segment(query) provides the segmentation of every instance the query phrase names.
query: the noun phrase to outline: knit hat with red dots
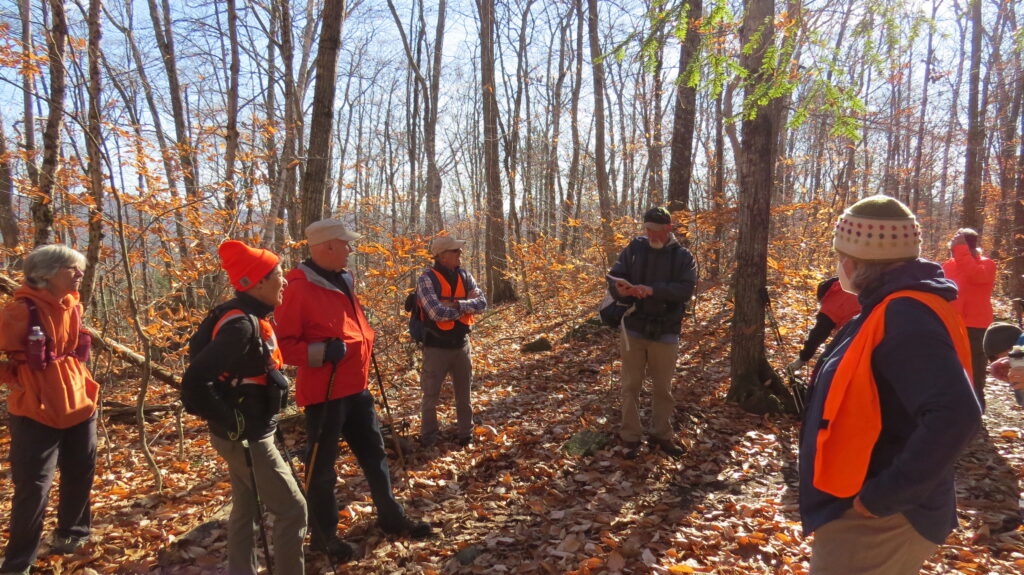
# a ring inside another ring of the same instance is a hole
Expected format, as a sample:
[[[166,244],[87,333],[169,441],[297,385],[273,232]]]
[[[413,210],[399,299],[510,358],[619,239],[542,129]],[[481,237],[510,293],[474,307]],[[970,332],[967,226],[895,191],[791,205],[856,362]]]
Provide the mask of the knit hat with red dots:
[[[849,207],[840,217],[835,228],[833,246],[836,252],[864,261],[882,263],[915,259],[919,257],[921,240],[920,227],[913,213],[902,203],[894,198],[883,195],[875,195],[861,200]]]

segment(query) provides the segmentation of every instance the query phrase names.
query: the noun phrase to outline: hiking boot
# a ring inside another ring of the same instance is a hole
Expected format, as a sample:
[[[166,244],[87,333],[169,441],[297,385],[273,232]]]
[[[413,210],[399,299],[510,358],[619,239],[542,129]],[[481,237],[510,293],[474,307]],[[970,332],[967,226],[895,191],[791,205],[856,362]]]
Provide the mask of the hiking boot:
[[[89,541],[89,537],[72,536],[64,537],[58,536],[54,533],[50,545],[50,552],[54,554],[66,555],[74,553]]]
[[[330,561],[337,564],[346,563],[350,561],[355,557],[356,551],[355,547],[351,544],[339,538],[335,537],[326,543],[314,543],[312,546],[315,551],[322,553],[328,557]]]
[[[394,524],[385,524],[379,521],[378,522],[379,527],[388,535],[395,536],[406,536],[415,539],[423,539],[431,536],[433,532],[431,525],[425,521],[412,519],[404,515]]]
[[[651,438],[650,441],[651,446],[661,451],[671,457],[681,457],[685,452],[680,446],[676,445],[674,441],[669,439],[663,439]]]
[[[625,451],[624,457],[630,460],[635,459],[638,455],[641,448],[641,441],[624,441],[623,444]]]

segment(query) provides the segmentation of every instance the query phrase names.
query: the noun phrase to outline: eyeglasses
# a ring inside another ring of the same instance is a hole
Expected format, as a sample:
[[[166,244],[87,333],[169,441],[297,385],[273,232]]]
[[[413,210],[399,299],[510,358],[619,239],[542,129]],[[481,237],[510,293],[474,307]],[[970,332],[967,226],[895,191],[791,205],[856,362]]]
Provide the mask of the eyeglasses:
[[[448,252],[462,254],[463,252],[464,251],[460,248],[456,248],[458,249],[445,250],[446,253],[450,253]]]

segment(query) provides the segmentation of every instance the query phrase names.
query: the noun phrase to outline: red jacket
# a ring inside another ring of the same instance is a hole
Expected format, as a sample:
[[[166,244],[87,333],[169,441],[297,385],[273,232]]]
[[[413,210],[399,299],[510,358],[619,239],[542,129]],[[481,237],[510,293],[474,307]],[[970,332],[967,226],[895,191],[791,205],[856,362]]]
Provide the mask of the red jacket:
[[[5,365],[0,379],[10,387],[8,398],[8,411],[13,414],[30,418],[50,427],[65,429],[85,421],[95,412],[99,386],[87,369],[74,355],[81,329],[81,313],[74,310],[80,306],[78,292],[70,294],[58,301],[49,291],[22,286],[15,293],[15,300],[7,304],[0,318],[0,350],[6,352],[12,361]],[[36,304],[42,329],[52,339],[57,359],[42,370],[33,369],[26,363],[24,350],[29,321],[28,307],[20,298],[31,298]]]
[[[839,282],[835,280],[821,299],[819,311],[829,317],[835,324],[835,330],[842,328],[846,323],[860,312],[861,308],[857,296],[843,290]]]
[[[972,328],[986,328],[992,323],[994,315],[991,300],[996,274],[995,262],[981,255],[976,258],[971,255],[968,247],[962,244],[953,246],[953,257],[941,265],[945,276],[957,283],[958,293],[957,299],[952,302],[954,307],[961,315],[966,326]]]
[[[347,346],[346,356],[338,363],[329,399],[345,397],[364,391],[368,385],[368,374],[375,335],[352,289],[351,276],[345,271],[340,275],[350,287],[351,298],[304,263],[286,274],[288,284],[284,292],[282,304],[275,309],[276,332],[285,363],[299,367],[295,382],[297,403],[300,407],[325,402],[332,366],[323,363],[324,341],[339,337]]]

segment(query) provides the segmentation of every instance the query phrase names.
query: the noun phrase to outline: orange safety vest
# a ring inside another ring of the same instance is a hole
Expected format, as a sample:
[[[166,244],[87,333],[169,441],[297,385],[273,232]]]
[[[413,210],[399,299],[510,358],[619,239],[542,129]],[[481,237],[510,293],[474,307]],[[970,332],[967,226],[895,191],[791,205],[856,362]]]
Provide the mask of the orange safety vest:
[[[873,449],[881,431],[881,411],[877,389],[871,363],[872,352],[885,335],[885,310],[889,302],[900,297],[913,298],[927,305],[943,322],[950,336],[957,354],[970,380],[971,353],[969,342],[963,320],[950,303],[938,295],[919,291],[903,290],[889,295],[872,310],[849,345],[835,372],[823,408],[822,425],[817,434],[813,481],[815,488],[841,498],[851,497],[859,493],[866,477]]]
[[[276,336],[270,322],[264,319],[258,319],[260,331],[260,338],[264,343],[269,352],[269,356],[267,370],[279,369],[284,365],[282,353],[277,344]],[[214,327],[210,340],[215,338],[220,328],[230,320],[247,314],[238,308],[227,311],[219,320]],[[267,385],[267,374],[247,377],[240,380],[237,384],[246,384]],[[225,373],[220,377],[224,379],[230,377],[230,373]]]
[[[435,269],[431,269],[438,281],[441,289],[439,296],[441,300],[447,299],[451,300],[464,299],[467,295],[461,274],[456,273],[457,281],[454,293],[451,286],[440,272]],[[456,320],[467,326],[472,326],[475,322],[474,314],[464,314]],[[440,330],[447,331],[452,330],[455,325],[455,321],[439,321],[435,324]]]

